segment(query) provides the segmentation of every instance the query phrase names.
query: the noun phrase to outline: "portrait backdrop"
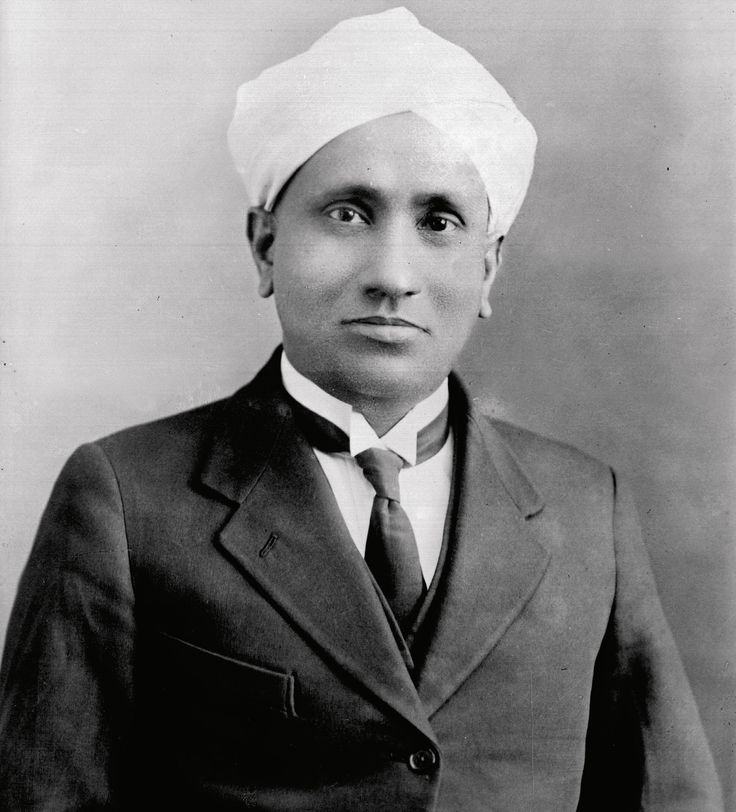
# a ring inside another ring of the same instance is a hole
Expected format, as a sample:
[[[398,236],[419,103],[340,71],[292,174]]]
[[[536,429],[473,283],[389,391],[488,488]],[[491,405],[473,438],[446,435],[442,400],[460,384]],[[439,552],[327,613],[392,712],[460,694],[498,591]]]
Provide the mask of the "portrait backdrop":
[[[527,201],[505,244],[505,261],[492,293],[493,317],[479,326],[459,365],[475,396],[488,412],[576,445],[613,465],[633,483],[661,597],[694,689],[732,809],[736,734],[736,561],[731,511],[735,488],[734,57],[736,14],[728,2],[571,0],[457,0],[452,3],[406,0],[423,24],[472,52],[506,88],[540,134],[537,164]],[[78,444],[103,434],[229,394],[250,378],[280,339],[272,303],[256,297],[256,277],[244,233],[245,197],[227,151],[225,136],[239,83],[305,48],[338,20],[395,6],[376,0],[127,0],[12,0],[1,7],[0,98],[2,205],[0,328],[0,638],[42,509],[61,465]]]

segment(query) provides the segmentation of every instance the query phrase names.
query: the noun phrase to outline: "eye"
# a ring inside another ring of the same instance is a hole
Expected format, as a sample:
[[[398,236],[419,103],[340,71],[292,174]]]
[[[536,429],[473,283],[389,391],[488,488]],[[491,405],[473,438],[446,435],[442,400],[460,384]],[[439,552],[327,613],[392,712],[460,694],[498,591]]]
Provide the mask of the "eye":
[[[337,206],[328,211],[327,214],[331,219],[347,224],[367,223],[366,217],[352,207],[343,205],[344,206]]]
[[[430,212],[423,216],[419,223],[419,227],[435,232],[450,232],[455,230],[460,226],[455,218],[435,212]]]

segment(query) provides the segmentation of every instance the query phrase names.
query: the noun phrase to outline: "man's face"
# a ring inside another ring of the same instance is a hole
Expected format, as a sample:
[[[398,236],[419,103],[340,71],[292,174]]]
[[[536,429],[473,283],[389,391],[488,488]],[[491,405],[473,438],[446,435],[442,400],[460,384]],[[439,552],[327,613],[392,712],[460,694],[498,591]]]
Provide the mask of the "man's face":
[[[488,206],[484,185],[474,165],[452,141],[414,113],[404,113],[369,122],[341,135],[314,154],[292,178],[273,214],[257,209],[252,211],[252,246],[260,276],[260,295],[274,295],[286,353],[298,371],[335,396],[356,406],[369,400],[406,403],[408,408],[433,391],[447,375],[465,343],[478,314],[489,315],[488,296],[498,261],[498,242],[487,236]]]

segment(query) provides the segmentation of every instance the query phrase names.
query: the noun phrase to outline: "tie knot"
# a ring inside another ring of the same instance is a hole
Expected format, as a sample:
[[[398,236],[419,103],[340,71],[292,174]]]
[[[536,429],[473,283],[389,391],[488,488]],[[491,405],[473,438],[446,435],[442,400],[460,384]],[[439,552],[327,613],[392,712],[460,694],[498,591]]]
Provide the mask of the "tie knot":
[[[354,457],[362,469],[365,476],[375,490],[377,496],[399,502],[400,496],[398,475],[404,464],[403,459],[393,451],[375,448],[370,448]]]

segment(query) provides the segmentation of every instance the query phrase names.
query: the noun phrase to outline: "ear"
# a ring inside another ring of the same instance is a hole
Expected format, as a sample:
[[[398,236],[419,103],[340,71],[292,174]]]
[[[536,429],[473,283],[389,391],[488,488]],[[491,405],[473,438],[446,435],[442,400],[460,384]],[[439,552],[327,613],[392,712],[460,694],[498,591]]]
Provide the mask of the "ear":
[[[262,207],[253,207],[248,211],[247,234],[253,258],[256,265],[259,278],[258,292],[261,297],[266,298],[273,294],[274,289],[273,280],[273,251],[276,232],[276,221],[274,213],[266,210]]]
[[[489,318],[492,312],[490,302],[490,294],[491,288],[502,260],[501,255],[501,245],[503,241],[503,236],[494,239],[490,237],[490,243],[487,249],[484,260],[485,266],[485,271],[482,283],[479,313],[480,318]]]

